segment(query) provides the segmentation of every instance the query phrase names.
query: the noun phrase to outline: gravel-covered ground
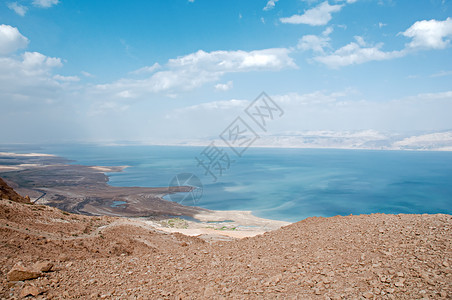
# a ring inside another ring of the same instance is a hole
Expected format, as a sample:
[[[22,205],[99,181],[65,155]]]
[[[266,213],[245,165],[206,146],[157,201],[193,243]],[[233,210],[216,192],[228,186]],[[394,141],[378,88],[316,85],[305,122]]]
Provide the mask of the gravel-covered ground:
[[[8,299],[33,293],[42,299],[76,298],[133,299],[207,299],[254,298],[272,299],[276,298],[303,299],[413,299],[452,298],[452,258],[451,235],[452,215],[388,215],[380,214],[325,218],[311,218],[256,237],[230,241],[207,242],[199,238],[160,232],[138,220],[107,217],[93,217],[69,214],[50,207],[17,203],[7,200],[0,200],[0,297]],[[49,261],[54,264],[52,271],[44,273],[37,279],[16,282],[7,280],[7,274],[17,262],[22,262],[26,268],[39,261]]]

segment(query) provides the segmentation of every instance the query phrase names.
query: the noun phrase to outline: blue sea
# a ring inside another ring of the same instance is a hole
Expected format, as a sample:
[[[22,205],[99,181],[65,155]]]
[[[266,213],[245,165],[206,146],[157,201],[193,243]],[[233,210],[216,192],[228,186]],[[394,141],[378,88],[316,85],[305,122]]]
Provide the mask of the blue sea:
[[[298,149],[248,148],[240,158],[227,149],[231,164],[219,174],[216,182],[198,163],[195,157],[201,158],[204,147],[154,146],[119,146],[53,145],[39,147],[38,152],[55,154],[72,160],[77,164],[114,166],[119,165],[131,166],[120,173],[109,173],[111,186],[167,187],[174,176],[181,173],[192,173],[199,177],[203,186],[203,195],[195,205],[216,210],[251,210],[254,215],[265,218],[295,222],[311,216],[322,216],[327,217],[339,215],[379,213],[443,213],[452,214],[452,152],[377,151],[371,150]]]

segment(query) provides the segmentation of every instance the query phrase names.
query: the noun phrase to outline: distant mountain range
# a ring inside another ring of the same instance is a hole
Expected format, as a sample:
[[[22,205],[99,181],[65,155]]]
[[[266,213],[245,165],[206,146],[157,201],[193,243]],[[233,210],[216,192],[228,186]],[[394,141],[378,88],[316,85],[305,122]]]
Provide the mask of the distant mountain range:
[[[263,134],[259,133],[260,137],[250,146],[257,147],[305,148],[325,148],[348,149],[398,150],[413,150],[446,151],[452,151],[452,131],[404,133],[382,132],[371,130],[341,131],[323,130],[325,131],[307,131],[285,132],[274,134]],[[220,146],[225,143],[216,137],[210,138],[162,143],[168,145],[204,146],[215,140],[217,145]]]
[[[355,149],[401,150],[421,150],[444,151],[452,151],[452,131],[430,133],[412,134],[406,134],[386,133],[370,130],[362,131],[315,131],[297,132],[289,134],[264,136],[256,142],[256,145],[302,148],[332,148]]]

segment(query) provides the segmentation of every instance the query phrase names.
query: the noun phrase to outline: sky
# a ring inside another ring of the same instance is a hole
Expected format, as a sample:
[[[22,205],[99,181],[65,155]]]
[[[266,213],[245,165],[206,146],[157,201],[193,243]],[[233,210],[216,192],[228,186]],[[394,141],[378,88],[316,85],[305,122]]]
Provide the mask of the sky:
[[[272,123],[268,132],[278,135],[308,131],[357,131],[364,130],[400,132],[423,131],[430,132],[452,130],[452,2],[444,0],[405,1],[389,0],[256,0],[252,1],[234,0],[111,1],[89,0],[8,0],[0,2],[0,143],[44,143],[85,142],[110,143],[123,141],[154,144],[216,137],[264,91],[285,113]]]

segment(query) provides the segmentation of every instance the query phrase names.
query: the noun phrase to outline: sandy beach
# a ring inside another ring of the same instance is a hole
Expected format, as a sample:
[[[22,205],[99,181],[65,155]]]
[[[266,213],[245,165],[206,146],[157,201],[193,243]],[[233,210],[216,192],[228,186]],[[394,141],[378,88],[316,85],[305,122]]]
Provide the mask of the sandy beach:
[[[158,221],[142,220],[155,228],[162,231],[172,233],[178,232],[190,236],[196,236],[205,239],[224,239],[224,237],[237,238],[252,237],[270,231],[278,229],[291,223],[282,221],[272,220],[256,217],[249,211],[205,211],[194,215],[192,220],[180,218],[171,218]]]

